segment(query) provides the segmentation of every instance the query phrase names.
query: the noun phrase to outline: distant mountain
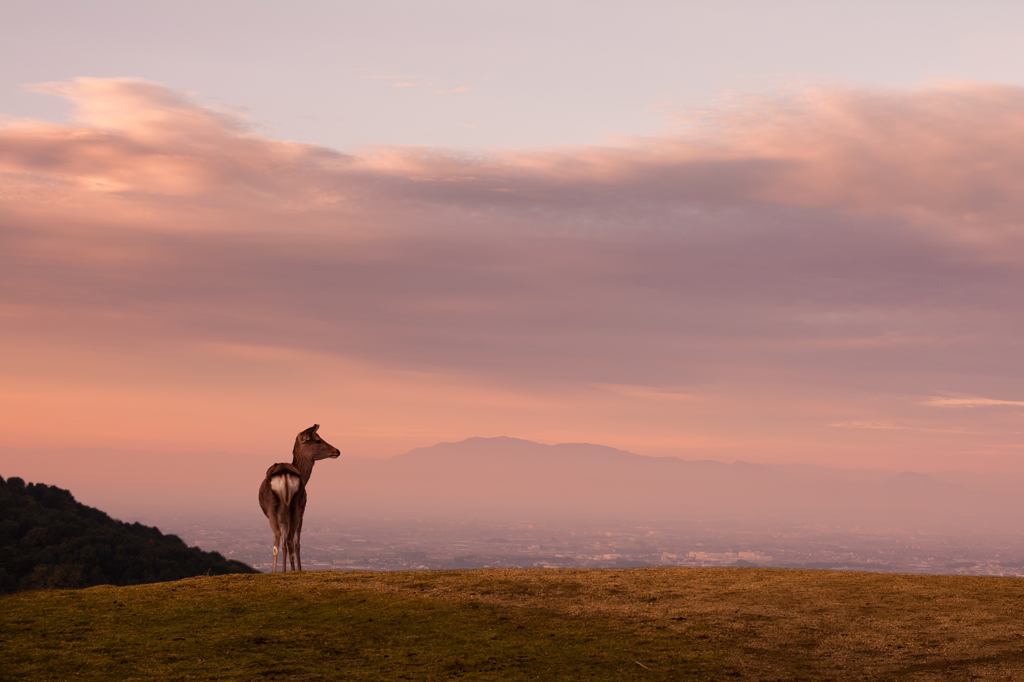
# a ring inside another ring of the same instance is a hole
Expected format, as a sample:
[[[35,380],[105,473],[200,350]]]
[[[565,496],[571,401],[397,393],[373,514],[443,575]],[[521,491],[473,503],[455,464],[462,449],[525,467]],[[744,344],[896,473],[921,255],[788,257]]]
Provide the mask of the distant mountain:
[[[387,460],[340,458],[318,469],[311,500],[322,513],[376,517],[411,517],[492,520],[583,521],[727,523],[767,526],[774,524],[823,524],[885,528],[991,528],[1000,523],[1013,522],[1023,510],[1020,495],[994,494],[980,488],[969,488],[919,473],[876,470],[845,470],[806,465],[766,465],[743,462],[686,461],[675,457],[648,457],[608,447],[589,444],[544,445],[514,438],[474,438],[417,449]]]
[[[1024,514],[1024,476],[979,474],[960,471],[932,473],[845,469],[799,464],[758,464],[746,462],[689,461],[673,457],[650,457],[594,444],[545,445],[515,438],[474,438],[417,449],[385,460],[345,456],[318,464],[310,483],[306,523],[315,528],[348,518],[520,522],[671,524],[773,530],[781,524],[856,528],[1018,533]],[[73,487],[78,497],[122,518],[151,519],[183,529],[191,525],[237,523],[270,536],[254,494],[269,463],[287,458],[223,453],[156,453],[104,450],[20,450],[0,447],[0,463],[19,467],[22,475]],[[201,469],[205,476],[183,478],[180,471]]]
[[[7,480],[0,478],[0,592],[44,588],[78,588],[101,584],[127,585],[165,581],[206,574],[253,573],[258,572],[239,562],[226,560],[219,554],[188,547],[176,536],[163,534],[156,528],[114,520],[101,511],[78,503],[69,491],[43,484],[27,484],[20,478],[12,477]]]

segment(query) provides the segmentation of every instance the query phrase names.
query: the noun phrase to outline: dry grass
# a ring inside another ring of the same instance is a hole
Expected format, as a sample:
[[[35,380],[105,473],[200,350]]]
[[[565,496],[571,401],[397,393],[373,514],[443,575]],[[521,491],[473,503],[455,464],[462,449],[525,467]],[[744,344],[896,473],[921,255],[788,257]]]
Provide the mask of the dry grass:
[[[352,576],[368,589],[402,592],[416,591],[442,600],[474,600],[512,610],[535,604],[575,617],[609,617],[636,632],[662,627],[682,635],[694,634],[725,654],[722,661],[745,679],[870,680],[1024,680],[1024,579],[957,576],[925,576],[763,569],[663,569],[614,571],[560,570],[441,573],[424,582],[411,573]]]
[[[894,575],[762,569],[663,569],[621,570],[499,570],[399,573],[308,573],[204,578],[128,588],[95,588],[74,592],[39,592],[5,597],[0,604],[0,659],[6,662],[2,679],[382,679],[512,679],[985,680],[1024,680],[1024,579]]]

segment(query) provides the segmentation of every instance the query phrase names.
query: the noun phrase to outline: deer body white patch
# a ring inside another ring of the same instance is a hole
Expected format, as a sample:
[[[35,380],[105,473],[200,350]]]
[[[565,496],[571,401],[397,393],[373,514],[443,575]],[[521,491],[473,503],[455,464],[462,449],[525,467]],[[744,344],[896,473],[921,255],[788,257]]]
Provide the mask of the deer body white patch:
[[[270,487],[278,497],[286,506],[290,504],[292,498],[297,492],[301,483],[300,479],[293,474],[274,476],[270,482]]]

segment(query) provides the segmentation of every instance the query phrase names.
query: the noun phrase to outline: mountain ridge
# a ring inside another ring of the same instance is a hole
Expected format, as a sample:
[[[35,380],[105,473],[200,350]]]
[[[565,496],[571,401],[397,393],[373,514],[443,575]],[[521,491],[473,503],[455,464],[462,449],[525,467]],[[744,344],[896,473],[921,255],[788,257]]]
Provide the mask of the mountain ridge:
[[[474,438],[414,449],[385,460],[340,459],[325,469],[316,486],[339,491],[331,506],[334,513],[398,516],[492,519],[505,518],[572,521],[688,522],[703,521],[746,524],[789,523],[922,528],[953,524],[963,527],[990,527],[993,514],[1004,514],[1022,505],[922,473],[879,470],[848,470],[800,464],[781,465],[753,463],[739,460],[731,464],[709,460],[688,461],[675,457],[651,457],[605,446],[581,443],[542,444],[508,437]]]
[[[1013,520],[1024,515],[1024,476],[949,472],[904,472],[882,469],[845,469],[805,463],[780,464],[646,456],[613,447],[586,443],[545,444],[511,437],[477,437],[408,450],[387,459],[347,456],[318,464],[311,481],[308,520],[349,517],[526,520],[595,523],[626,521],[645,524],[728,523],[754,527],[784,523],[872,528],[953,529],[971,531],[1018,530]],[[264,455],[88,450],[19,450],[0,447],[0,464],[11,473],[74,488],[78,497],[121,518],[141,518],[149,522],[171,518],[210,519],[213,515],[263,527],[264,521],[255,504],[255,493],[267,465],[276,458]],[[176,482],[176,474],[195,465],[211,475]],[[104,456],[119,473],[116,480],[105,474]]]

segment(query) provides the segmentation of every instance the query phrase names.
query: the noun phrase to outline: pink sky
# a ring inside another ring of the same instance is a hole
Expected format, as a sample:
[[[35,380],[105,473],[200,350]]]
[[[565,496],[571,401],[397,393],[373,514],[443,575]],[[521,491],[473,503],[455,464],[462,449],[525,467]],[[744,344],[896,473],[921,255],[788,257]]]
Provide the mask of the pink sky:
[[[653,456],[923,470],[1024,471],[1024,368],[1022,358],[1024,88],[963,83],[920,88],[810,87],[735,99],[663,133],[601,145],[465,154],[428,147],[378,146],[347,153],[273,138],[229,107],[212,108],[157,83],[134,79],[82,78],[33,86],[74,104],[70,122],[8,118],[0,131],[0,445],[17,448],[101,447],[286,456],[295,433],[317,421],[325,438],[350,455],[387,456],[440,441],[503,435],[545,442],[594,442]]]

